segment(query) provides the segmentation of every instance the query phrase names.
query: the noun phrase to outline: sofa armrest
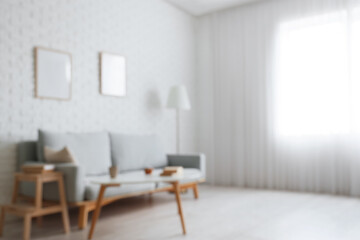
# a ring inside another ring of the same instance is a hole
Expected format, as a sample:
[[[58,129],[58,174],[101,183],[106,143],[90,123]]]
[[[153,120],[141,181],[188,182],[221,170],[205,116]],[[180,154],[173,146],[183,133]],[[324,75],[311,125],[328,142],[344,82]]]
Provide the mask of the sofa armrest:
[[[59,163],[61,164],[56,164],[55,169],[56,170],[63,173],[64,179],[64,184],[66,196],[68,202],[73,202],[84,201],[85,189],[85,174],[82,168],[78,166],[71,163]],[[44,199],[51,200],[58,200],[59,196],[57,183],[49,183],[44,186],[43,191]],[[34,197],[35,187],[34,183],[30,182],[21,182],[20,192],[23,194],[29,196]],[[36,162],[32,161],[27,161],[22,164],[22,166],[35,165],[42,165],[43,163]]]
[[[23,163],[20,167],[26,165],[26,166],[31,165],[43,165],[44,163],[39,162],[35,160],[27,160],[27,161]]]
[[[195,168],[200,170],[204,179],[206,176],[206,158],[204,154],[200,153],[198,154],[181,155],[177,154],[178,155],[173,154],[167,155],[168,163],[169,166],[181,166],[185,168]]]
[[[64,177],[64,182],[67,200],[69,202],[75,202],[84,201],[85,189],[85,174],[82,168],[77,165],[76,165],[69,163],[64,163],[60,164],[56,164],[56,170],[63,173]]]

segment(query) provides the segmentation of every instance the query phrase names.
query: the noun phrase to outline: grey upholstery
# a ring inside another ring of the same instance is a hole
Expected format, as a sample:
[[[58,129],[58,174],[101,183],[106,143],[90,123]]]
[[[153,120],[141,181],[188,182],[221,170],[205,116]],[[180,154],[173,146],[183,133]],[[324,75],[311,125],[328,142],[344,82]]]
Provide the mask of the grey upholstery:
[[[18,143],[18,170],[22,165],[33,164],[42,164],[38,157],[38,153],[39,147],[48,144],[47,146],[55,148],[67,145],[75,150],[74,154],[78,159],[78,166],[73,164],[57,164],[56,169],[64,173],[64,180],[67,198],[68,202],[75,202],[87,200],[94,200],[97,196],[100,186],[89,182],[93,179],[97,179],[103,177],[108,177],[108,168],[111,163],[110,152],[112,153],[113,165],[120,165],[120,170],[128,170],[119,174],[123,175],[144,174],[142,168],[149,166],[156,167],[160,169],[155,169],[154,174],[159,174],[162,167],[167,165],[172,166],[183,166],[185,175],[188,181],[196,181],[205,178],[205,157],[203,154],[185,155],[169,155],[166,157],[162,151],[159,139],[155,136],[150,135],[144,136],[115,134],[111,134],[112,140],[110,151],[110,145],[108,133],[94,133],[74,134],[48,133],[40,132],[38,144],[34,141]],[[158,184],[138,184],[126,185],[116,188],[109,188],[105,193],[106,196],[113,196],[135,192],[151,190],[157,187],[162,187],[168,185],[164,183]],[[58,200],[58,187],[56,183],[48,183],[44,185],[44,198],[50,200]],[[30,196],[34,196],[35,191],[35,187],[34,183],[24,182],[20,186],[20,193]],[[129,169],[142,169],[137,171]],[[139,162],[137,157],[140,157]]]
[[[68,147],[74,156],[79,165],[83,167],[86,175],[91,175],[106,174],[108,171],[108,169],[111,165],[111,161],[110,142],[108,134],[106,132],[92,133],[59,133],[39,130],[38,153],[39,158],[38,158],[40,162],[44,162],[44,146],[50,147],[54,149],[60,149],[66,146]]]
[[[182,155],[177,155],[171,154],[167,156],[168,162],[168,166],[181,166],[185,168],[195,168],[200,170],[203,178],[207,177],[206,176],[206,170],[205,155],[203,154]]]
[[[22,142],[18,144],[17,148],[17,152],[18,156],[17,158],[18,160],[16,166],[18,171],[19,169],[20,171],[20,167],[27,162],[31,161],[33,162],[37,162],[37,150],[36,145],[37,147],[37,142],[35,141],[25,141],[27,142]]]
[[[163,151],[159,138],[155,135],[130,135],[114,133],[110,133],[111,145],[113,164],[117,166],[120,172],[143,169],[147,167],[162,167],[166,166],[167,162],[165,153]]]
[[[65,133],[51,132],[49,131],[39,130],[38,133],[37,151],[38,161],[41,162],[45,162],[44,152],[44,148],[45,146],[55,148],[61,148],[66,146],[69,145],[69,141],[67,138],[67,134]]]
[[[58,164],[56,165],[56,169],[64,174],[64,184],[66,187],[66,195],[69,202],[73,202],[82,201],[84,200],[85,190],[85,174],[84,170],[81,166],[77,166],[73,164],[69,163],[65,163],[63,164]]]
[[[66,195],[68,202],[76,202],[84,200],[85,192],[85,175],[82,168],[73,164],[69,163],[65,163],[56,165],[56,170],[62,172],[64,177],[64,182]],[[43,194],[45,199],[50,200],[59,200],[58,188],[57,183],[48,183],[44,185]],[[34,196],[35,190],[35,186],[33,182],[22,182],[20,186],[20,192],[25,195],[30,196]],[[25,162],[24,165],[30,165],[43,164],[38,162]]]

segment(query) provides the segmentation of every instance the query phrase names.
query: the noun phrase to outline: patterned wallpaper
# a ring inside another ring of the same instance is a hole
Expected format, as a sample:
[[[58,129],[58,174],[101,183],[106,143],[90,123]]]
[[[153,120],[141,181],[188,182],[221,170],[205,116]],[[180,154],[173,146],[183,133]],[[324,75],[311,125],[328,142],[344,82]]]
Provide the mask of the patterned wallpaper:
[[[161,0],[0,0],[0,193],[0,203],[8,201],[12,187],[12,175],[15,170],[16,154],[16,143],[23,140],[32,140],[37,138],[37,129],[42,128],[57,131],[70,131],[83,132],[107,130],[128,133],[156,133],[162,136],[167,152],[175,152],[175,112],[164,108],[169,87],[180,82],[187,86],[193,107],[191,111],[183,112],[181,119],[182,145],[182,152],[192,152],[197,150],[196,115],[195,42],[195,19]],[[72,54],[73,80],[71,101],[42,100],[34,98],[34,46],[41,46],[66,51]],[[99,95],[99,51],[118,53],[127,58],[127,97],[119,98]]]

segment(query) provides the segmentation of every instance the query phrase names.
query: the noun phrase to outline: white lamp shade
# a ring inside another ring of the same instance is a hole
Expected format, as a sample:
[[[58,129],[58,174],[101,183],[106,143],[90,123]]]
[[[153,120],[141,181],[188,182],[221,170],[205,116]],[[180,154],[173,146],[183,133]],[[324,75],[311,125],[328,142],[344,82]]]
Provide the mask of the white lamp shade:
[[[187,92],[186,88],[182,85],[178,85],[180,86],[175,86],[171,88],[168,96],[167,107],[169,108],[173,108],[178,109],[187,110],[191,109],[191,107]]]

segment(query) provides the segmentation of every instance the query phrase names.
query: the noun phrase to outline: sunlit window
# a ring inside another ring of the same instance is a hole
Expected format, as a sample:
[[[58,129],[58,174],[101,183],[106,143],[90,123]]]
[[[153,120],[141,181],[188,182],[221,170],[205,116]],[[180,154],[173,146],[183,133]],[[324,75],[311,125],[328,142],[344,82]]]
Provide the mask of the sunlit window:
[[[345,11],[282,23],[279,29],[276,54],[277,59],[276,84],[276,122],[277,132],[281,135],[312,135],[345,134],[360,131],[360,69],[360,32],[360,22],[348,22],[347,12]]]

